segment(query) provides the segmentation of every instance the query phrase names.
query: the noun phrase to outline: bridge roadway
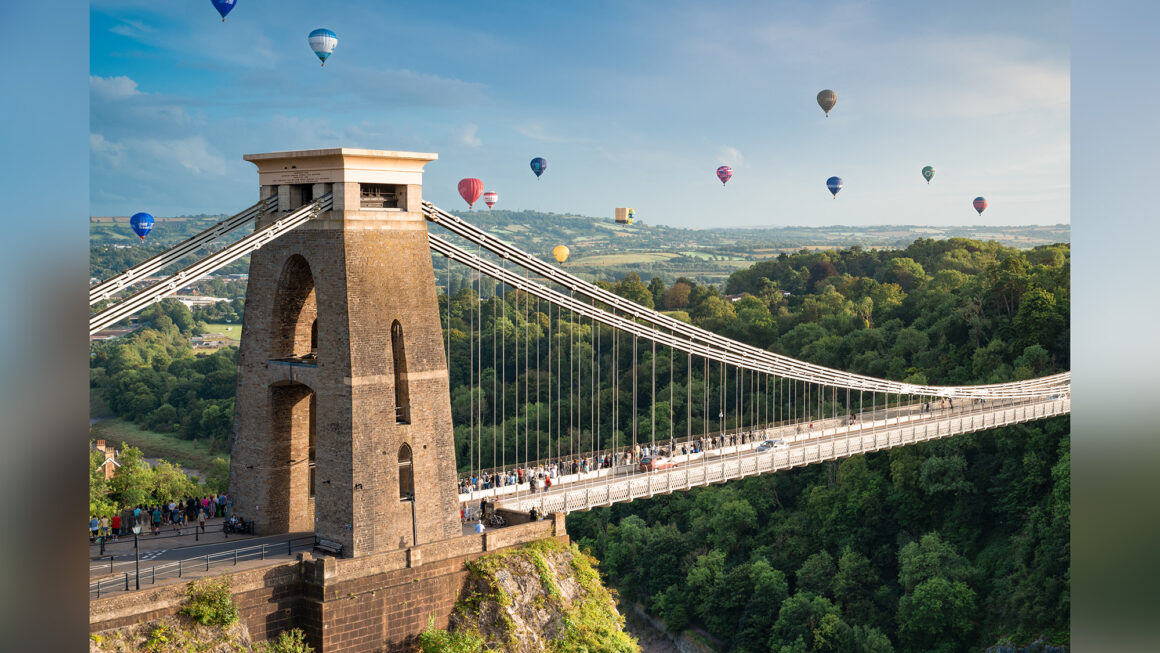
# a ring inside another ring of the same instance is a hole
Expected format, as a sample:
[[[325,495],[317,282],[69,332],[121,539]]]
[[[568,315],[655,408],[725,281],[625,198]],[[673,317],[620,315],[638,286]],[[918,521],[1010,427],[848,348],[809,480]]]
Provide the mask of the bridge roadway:
[[[640,473],[633,464],[591,472],[561,476],[551,489],[530,494],[526,484],[462,494],[460,500],[469,506],[484,497],[492,498],[498,507],[525,512],[533,507],[542,513],[578,511],[726,481],[918,442],[1068,414],[1070,410],[1070,395],[1061,395],[1055,398],[1025,401],[988,402],[985,410],[966,406],[955,410],[920,412],[914,403],[905,411],[892,410],[888,419],[879,411],[870,422],[834,424],[845,420],[816,421],[813,431],[798,432],[802,424],[755,430],[753,440],[743,445],[722,447],[703,453],[674,456],[676,468]],[[762,440],[778,438],[787,443],[788,447],[759,453],[754,450]]]

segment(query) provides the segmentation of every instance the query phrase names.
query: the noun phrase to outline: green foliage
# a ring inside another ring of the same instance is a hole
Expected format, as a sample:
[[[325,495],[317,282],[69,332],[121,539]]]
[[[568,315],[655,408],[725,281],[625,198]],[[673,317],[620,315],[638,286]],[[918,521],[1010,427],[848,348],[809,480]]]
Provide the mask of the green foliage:
[[[444,629],[435,628],[434,615],[428,617],[428,627],[418,636],[418,643],[420,650],[424,653],[480,653],[484,648],[485,643],[483,637],[475,630],[450,632]]]
[[[206,578],[193,581],[186,587],[186,600],[180,612],[190,617],[201,625],[227,627],[237,622],[239,618],[239,611],[231,592],[232,577],[228,575],[214,578]]]
[[[255,649],[255,653],[313,653],[314,649],[305,642],[305,634],[301,629],[295,628],[288,631],[282,631],[276,640],[269,642],[260,643]],[[429,625],[429,629],[432,627],[433,623]]]

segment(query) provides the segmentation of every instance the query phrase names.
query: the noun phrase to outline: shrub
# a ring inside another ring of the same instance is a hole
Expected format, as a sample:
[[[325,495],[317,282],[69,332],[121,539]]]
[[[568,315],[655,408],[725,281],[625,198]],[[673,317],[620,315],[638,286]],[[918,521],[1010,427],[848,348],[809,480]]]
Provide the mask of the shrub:
[[[305,642],[305,637],[304,633],[301,629],[295,628],[288,631],[282,631],[276,641],[259,644],[257,648],[255,649],[256,653],[313,653],[314,649]]]
[[[203,625],[229,626],[239,621],[239,612],[231,591],[231,576],[198,580],[190,583],[186,590],[187,602],[181,612]]]

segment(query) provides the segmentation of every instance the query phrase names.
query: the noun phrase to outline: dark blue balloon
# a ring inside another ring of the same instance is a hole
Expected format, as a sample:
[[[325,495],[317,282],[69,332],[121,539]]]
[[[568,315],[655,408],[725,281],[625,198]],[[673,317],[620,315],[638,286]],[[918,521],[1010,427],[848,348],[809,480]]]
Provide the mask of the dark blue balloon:
[[[538,178],[542,175],[545,170],[547,165],[546,160],[542,157],[537,157],[531,160],[530,165],[532,170]]]
[[[130,217],[130,223],[131,227],[136,234],[143,240],[153,227],[155,221],[153,216],[147,213],[139,212]]]
[[[237,1],[238,0],[211,0],[212,4],[222,17],[222,21],[224,22],[227,15],[234,7]]]
[[[837,193],[843,188],[843,181],[840,177],[834,176],[827,179],[826,183],[827,187],[836,199]]]

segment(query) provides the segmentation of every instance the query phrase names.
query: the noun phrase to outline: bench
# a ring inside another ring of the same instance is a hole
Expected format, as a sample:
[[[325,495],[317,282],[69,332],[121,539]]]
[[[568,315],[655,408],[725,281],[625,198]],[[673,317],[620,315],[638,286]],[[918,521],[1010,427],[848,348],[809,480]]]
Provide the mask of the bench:
[[[316,540],[314,548],[318,550],[338,556],[341,556],[343,549],[343,545],[342,543],[320,538]]]

